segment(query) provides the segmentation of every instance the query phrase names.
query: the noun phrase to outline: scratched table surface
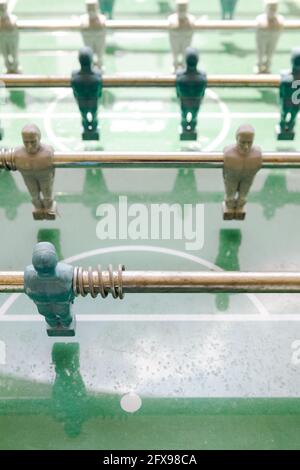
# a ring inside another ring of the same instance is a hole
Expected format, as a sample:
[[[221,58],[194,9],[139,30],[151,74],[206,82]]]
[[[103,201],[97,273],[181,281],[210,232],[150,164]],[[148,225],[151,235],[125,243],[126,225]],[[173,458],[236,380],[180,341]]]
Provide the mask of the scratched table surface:
[[[47,337],[44,320],[38,316],[35,306],[23,295],[11,294],[0,297],[0,449],[7,449],[247,449],[300,448],[300,295],[194,294],[128,294],[124,300],[80,298],[73,304],[77,320],[77,335],[70,339]],[[185,270],[298,271],[300,264],[299,236],[300,170],[261,170],[251,191],[245,222],[222,221],[223,180],[220,170],[164,169],[95,169],[57,170],[54,186],[60,214],[56,221],[32,221],[30,200],[20,175],[0,172],[0,270],[23,270],[31,261],[32,248],[37,241],[51,241],[56,247],[60,258],[83,267],[123,263],[128,270]],[[233,142],[236,129],[243,122],[250,122],[256,129],[256,143],[267,151],[299,151],[300,125],[294,142],[277,143],[274,128],[278,120],[278,91],[271,89],[208,90],[199,116],[197,144],[182,144],[179,140],[179,110],[174,89],[105,89],[99,110],[101,140],[97,143],[82,143],[79,112],[69,89],[2,90],[0,116],[5,135],[1,145],[8,147],[20,145],[20,130],[25,123],[33,122],[40,126],[43,140],[59,151],[103,150],[138,151],[222,150],[224,146]],[[171,72],[172,63],[167,33],[127,33],[108,34],[104,65],[107,73]],[[23,73],[69,74],[78,67],[77,52],[82,43],[79,33],[22,33],[20,43]],[[209,73],[252,73],[255,62],[254,32],[204,32],[194,34],[194,44],[200,51],[201,67]],[[10,7],[23,19],[69,18],[84,13],[84,1],[57,1],[18,0],[10,2]],[[161,19],[166,16],[156,0],[116,0],[115,18]],[[153,227],[152,208],[159,203],[174,209],[173,226],[190,226],[189,237],[164,236],[161,226]],[[273,72],[289,68],[291,50],[298,33],[284,32],[274,59]],[[219,19],[219,1],[213,0],[201,10],[198,0],[192,0],[190,10],[194,15]],[[251,19],[261,12],[261,1],[239,1],[236,18]],[[109,232],[109,238],[100,237],[101,210],[105,207],[115,214],[117,229]],[[280,1],[280,12],[289,18],[299,18],[300,2]],[[126,204],[131,213],[126,224],[117,221]],[[125,405],[129,393],[139,410],[129,413]],[[141,227],[132,215],[139,210],[146,214]]]

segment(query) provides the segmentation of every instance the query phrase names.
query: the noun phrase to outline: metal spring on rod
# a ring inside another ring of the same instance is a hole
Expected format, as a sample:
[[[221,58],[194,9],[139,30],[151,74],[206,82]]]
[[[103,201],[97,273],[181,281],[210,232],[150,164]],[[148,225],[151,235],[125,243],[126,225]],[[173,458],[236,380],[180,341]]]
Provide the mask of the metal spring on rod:
[[[94,271],[90,266],[87,271],[80,267],[74,267],[73,285],[73,289],[75,296],[80,296],[86,297],[89,293],[93,299],[99,295],[103,298],[107,297],[110,292],[115,299],[124,299],[123,286],[123,278],[122,274],[125,269],[125,265],[118,265],[118,281],[116,286],[114,276],[112,265],[109,265],[107,270],[109,277],[109,287],[104,285],[102,268],[99,264]],[[88,282],[88,286],[84,286],[84,278],[87,278]]]
[[[11,171],[16,171],[17,168],[16,167],[14,156],[14,148],[11,148],[7,149],[1,149],[0,154],[0,162],[1,162],[4,169]]]

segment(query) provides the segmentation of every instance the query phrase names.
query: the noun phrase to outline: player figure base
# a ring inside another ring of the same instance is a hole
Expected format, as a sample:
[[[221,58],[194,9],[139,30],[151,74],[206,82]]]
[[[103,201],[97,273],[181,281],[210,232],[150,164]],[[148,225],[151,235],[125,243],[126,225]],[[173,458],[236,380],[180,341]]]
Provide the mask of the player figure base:
[[[36,220],[54,220],[56,219],[57,211],[57,205],[55,201],[54,201],[51,208],[49,209],[42,208],[40,209],[35,209],[33,212],[33,219]]]
[[[277,140],[284,141],[289,141],[294,140],[295,136],[295,132],[291,131],[282,131],[279,126],[276,127]]]
[[[225,202],[223,200],[222,206],[223,216],[223,220],[244,220],[246,216],[246,211],[245,213],[244,209],[228,209]]]
[[[47,324],[47,335],[50,337],[74,337],[76,332],[76,323],[75,318],[74,318],[71,323],[68,327],[61,326],[51,327],[51,326]]]
[[[238,208],[235,212],[235,220],[244,220],[246,216],[246,212],[242,209],[238,210]]]
[[[181,132],[180,136],[180,140],[183,141],[196,141],[197,139],[197,133],[193,131],[187,131],[185,132]]]
[[[82,140],[87,141],[95,141],[100,140],[100,138],[99,131],[84,131],[82,134]]]

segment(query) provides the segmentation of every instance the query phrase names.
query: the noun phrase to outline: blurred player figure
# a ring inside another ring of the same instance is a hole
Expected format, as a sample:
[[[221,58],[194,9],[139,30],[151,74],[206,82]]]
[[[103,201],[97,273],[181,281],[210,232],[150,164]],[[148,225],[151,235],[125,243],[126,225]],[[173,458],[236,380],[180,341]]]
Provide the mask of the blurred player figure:
[[[14,161],[14,170],[18,170],[22,175],[26,186],[32,198],[32,203],[34,207],[33,216],[34,220],[40,220],[44,219],[53,220],[56,218],[56,203],[53,197],[53,187],[55,172],[53,164],[53,159],[54,151],[52,147],[41,143],[41,134],[39,128],[33,124],[28,124],[23,127],[22,132],[23,146],[16,148],[13,152],[12,157]]]
[[[195,22],[195,17],[189,14],[188,13],[188,0],[176,0],[176,12],[168,17],[169,29],[169,35],[171,48],[173,56],[173,63],[175,71],[179,68],[183,66],[183,62],[186,48],[190,46],[192,41],[193,33],[193,26]]]
[[[300,48],[297,48],[292,51],[291,61],[292,69],[291,71],[285,71],[281,73],[281,80],[279,90],[280,99],[281,117],[280,123],[276,130],[278,140],[293,140],[295,136],[294,127],[295,129],[296,120],[300,107]]]
[[[270,73],[270,69],[272,60],[279,38],[281,34],[285,18],[277,13],[278,7],[278,0],[265,0],[265,11],[266,12],[256,17],[257,26],[256,33],[257,57],[257,62],[256,73]]]
[[[207,78],[205,72],[199,71],[197,69],[199,58],[197,50],[193,48],[187,48],[185,54],[186,68],[183,70],[179,70],[176,75],[176,86],[177,96],[180,100],[181,108],[181,131],[180,140],[197,140],[197,135],[196,129],[197,123],[197,116],[204,96],[207,83]]]
[[[75,336],[75,321],[73,317],[71,309],[75,296],[73,289],[73,278],[74,268],[70,265],[58,261],[57,253],[54,246],[48,242],[41,242],[36,245],[33,252],[32,261],[32,265],[27,266],[24,273],[24,289],[29,298],[34,301],[40,314],[45,317],[47,324],[47,330],[48,336]]]
[[[6,0],[0,0],[0,52],[3,56],[7,73],[20,73],[19,61],[18,57],[19,35],[17,24],[17,18],[13,15],[8,12],[8,6]]]
[[[98,5],[97,0],[87,0],[86,2],[87,14],[81,16],[81,31],[83,39],[85,46],[90,47],[93,52],[93,58],[95,66],[101,69],[103,64],[103,57],[105,49],[105,44],[106,30],[105,23],[106,19],[105,16],[100,14]]]
[[[225,200],[223,203],[223,220],[233,220],[231,219],[243,220],[246,214],[244,208],[246,202],[246,198],[256,174],[261,167],[262,161],[262,153],[260,148],[253,145],[255,133],[253,126],[246,124],[239,127],[236,133],[236,144],[230,145],[224,149],[224,157],[223,176],[225,188]]]
[[[83,140],[99,140],[98,119],[97,115],[98,109],[98,101],[102,94],[102,76],[100,71],[94,71],[92,67],[92,60],[93,54],[90,48],[85,47],[79,50],[79,60],[81,67],[81,69],[72,73],[71,84],[74,96],[78,104],[82,119],[83,130],[82,137]]]
[[[102,13],[110,19],[114,18],[113,17],[113,12],[115,1],[116,0],[98,0],[99,6],[100,9]]]
[[[232,20],[234,16],[236,5],[238,0],[221,0],[222,19],[225,20]]]

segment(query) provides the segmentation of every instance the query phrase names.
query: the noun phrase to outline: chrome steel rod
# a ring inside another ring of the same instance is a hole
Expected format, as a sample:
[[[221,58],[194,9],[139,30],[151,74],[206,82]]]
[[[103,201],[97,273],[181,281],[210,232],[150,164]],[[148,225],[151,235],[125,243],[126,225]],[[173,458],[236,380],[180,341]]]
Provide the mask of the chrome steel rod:
[[[145,75],[103,75],[103,86],[108,88],[129,87],[174,87],[176,80],[175,75],[162,75],[149,74]],[[258,88],[256,87],[270,88],[279,87],[280,79],[279,75],[225,75],[208,75],[208,86],[212,88],[227,87],[245,87]],[[8,88],[46,88],[50,87],[55,88],[57,87],[64,88],[70,87],[70,76],[36,75],[11,75],[0,75],[0,83]]]
[[[80,31],[81,27],[79,18],[71,21],[63,20],[18,20],[17,24],[20,31],[35,32],[41,32],[64,31],[69,32]],[[109,31],[156,31],[168,31],[169,27],[168,21],[164,20],[151,20],[147,21],[133,20],[106,20],[106,29]],[[206,20],[198,19],[195,24],[193,29],[196,31],[207,31],[224,30],[228,31],[235,30],[244,31],[251,30],[255,30],[257,26],[257,22],[254,20],[235,20],[231,21],[215,20]],[[300,20],[286,20],[284,23],[284,29],[293,31],[294,30],[300,30]]]
[[[125,293],[216,293],[220,292],[237,293],[300,293],[300,272],[218,272],[180,271],[124,271],[122,274],[122,291]],[[16,292],[24,292],[23,272],[0,272],[0,293]],[[112,280],[115,287],[120,286],[120,272],[113,270],[112,274],[108,271],[102,271],[102,282],[105,290],[109,292],[112,286]],[[82,270],[82,280],[85,293],[91,293],[91,287],[88,270]],[[92,271],[92,275],[94,284],[93,288],[95,292],[97,282],[96,280],[98,275],[97,271]]]
[[[223,152],[217,152],[206,153],[196,152],[147,152],[143,153],[139,152],[98,152],[69,153],[55,152],[53,162],[55,168],[155,168],[177,168],[181,167],[204,168],[214,169],[223,167]],[[263,154],[262,168],[279,168],[283,169],[290,168],[300,168],[300,152],[267,152]],[[15,164],[12,149],[0,151],[0,169],[15,170]]]

